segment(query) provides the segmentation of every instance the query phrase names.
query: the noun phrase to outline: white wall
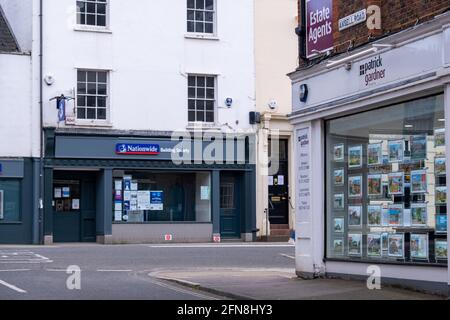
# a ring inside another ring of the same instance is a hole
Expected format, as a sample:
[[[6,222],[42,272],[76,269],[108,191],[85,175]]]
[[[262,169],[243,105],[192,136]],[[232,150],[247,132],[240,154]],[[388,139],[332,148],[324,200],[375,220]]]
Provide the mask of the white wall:
[[[51,87],[45,87],[45,125],[54,126],[57,113],[54,102],[47,102],[50,98],[62,93],[69,94],[76,84],[76,68],[111,69],[111,126],[116,129],[133,129],[170,130],[187,128],[187,82],[186,73],[197,73],[218,74],[218,105],[223,107],[225,98],[232,97],[234,101],[233,107],[218,109],[218,119],[220,124],[227,123],[233,127],[248,128],[248,112],[255,109],[253,18],[253,0],[217,0],[218,20],[218,40],[186,39],[186,0],[171,1],[161,0],[146,1],[140,0],[110,1],[110,25],[111,33],[101,33],[74,31],[75,13],[75,0],[47,0],[45,7],[44,75],[53,74],[56,81]]]
[[[19,44],[21,51],[26,52],[30,52],[32,48],[32,14],[33,0],[0,0],[0,4],[6,16],[16,38]]]
[[[278,109],[276,113],[285,115],[290,113],[292,109],[291,104],[291,85],[290,80],[287,74],[293,71],[298,66],[298,38],[294,31],[297,25],[298,4],[296,0],[255,0],[255,38],[256,60],[256,89],[257,105],[258,111],[263,112],[269,111],[268,104],[272,99],[278,102]]]
[[[29,55],[10,54],[0,54],[0,152],[0,157],[28,157],[32,155],[31,148],[31,140],[32,136],[31,125],[32,120],[31,113],[31,66],[31,59]]]

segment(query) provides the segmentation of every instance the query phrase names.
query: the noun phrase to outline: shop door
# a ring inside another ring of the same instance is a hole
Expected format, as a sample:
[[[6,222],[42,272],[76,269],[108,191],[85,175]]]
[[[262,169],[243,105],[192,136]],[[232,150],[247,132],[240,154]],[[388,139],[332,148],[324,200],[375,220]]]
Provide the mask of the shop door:
[[[268,194],[269,196],[268,202],[269,206],[269,220],[271,224],[288,224],[289,222],[288,215],[289,217],[289,204],[288,171],[288,156],[287,152],[288,144],[288,140],[279,140],[279,150],[278,157],[279,169],[277,173],[269,178]]]
[[[59,173],[55,172],[55,176],[53,186],[53,203],[54,207],[53,222],[53,232],[54,242],[94,242],[96,238],[95,214],[96,216],[95,176],[83,174],[78,175]]]
[[[239,177],[232,174],[221,174],[220,193],[220,220],[221,238],[240,238],[240,204],[239,197],[240,193],[239,188]]]

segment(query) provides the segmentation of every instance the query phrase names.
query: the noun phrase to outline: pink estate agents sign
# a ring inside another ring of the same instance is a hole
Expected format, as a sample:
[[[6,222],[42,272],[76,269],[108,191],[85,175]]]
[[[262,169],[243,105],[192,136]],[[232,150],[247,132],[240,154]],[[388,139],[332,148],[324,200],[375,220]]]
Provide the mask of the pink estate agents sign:
[[[312,57],[322,52],[333,49],[333,37],[332,14],[332,0],[306,0],[306,48],[307,58]]]

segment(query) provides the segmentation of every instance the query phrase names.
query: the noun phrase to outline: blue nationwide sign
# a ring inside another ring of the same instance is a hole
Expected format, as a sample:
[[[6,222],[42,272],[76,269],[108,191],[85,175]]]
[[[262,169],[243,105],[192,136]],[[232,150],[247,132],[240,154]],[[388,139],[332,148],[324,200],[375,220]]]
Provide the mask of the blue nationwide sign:
[[[161,153],[160,146],[157,144],[128,144],[122,143],[116,145],[116,154],[121,155],[158,155]]]

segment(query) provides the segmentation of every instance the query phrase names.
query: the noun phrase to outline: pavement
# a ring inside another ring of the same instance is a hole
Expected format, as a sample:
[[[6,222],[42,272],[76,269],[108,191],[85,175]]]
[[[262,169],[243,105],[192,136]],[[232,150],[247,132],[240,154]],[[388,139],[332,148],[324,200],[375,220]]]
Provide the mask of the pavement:
[[[364,282],[334,279],[323,279],[303,280],[295,276],[294,272],[286,270],[212,270],[173,272],[161,272],[152,275],[157,278],[200,290],[228,297],[232,299],[249,300],[445,300],[444,297],[390,287],[383,287],[379,290],[369,290]]]
[[[72,244],[48,246],[0,246],[0,300],[205,300],[249,299],[254,300],[269,300],[372,299],[420,300],[443,299],[441,297],[400,289],[384,287],[380,290],[368,290],[363,282],[331,279],[301,280],[295,276],[294,263],[295,249],[293,245],[276,243],[232,243],[212,244],[203,244],[123,245]],[[70,266],[80,269],[78,273],[67,271]],[[79,280],[79,287],[73,285]]]

